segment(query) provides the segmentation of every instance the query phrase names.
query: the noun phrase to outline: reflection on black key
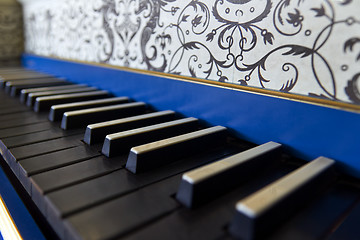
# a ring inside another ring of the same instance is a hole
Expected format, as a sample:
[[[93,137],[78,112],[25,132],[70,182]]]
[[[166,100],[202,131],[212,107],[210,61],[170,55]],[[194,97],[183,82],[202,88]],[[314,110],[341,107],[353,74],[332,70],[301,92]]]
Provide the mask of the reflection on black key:
[[[37,97],[49,96],[53,96],[57,95],[73,93],[84,92],[88,92],[97,90],[96,88],[92,87],[81,87],[79,88],[75,88],[58,90],[54,91],[47,91],[41,92],[29,93],[27,99],[27,103],[26,101],[27,106],[32,107],[34,104]]]
[[[100,156],[100,153],[89,148],[84,145],[81,145],[73,147],[67,149],[49,153],[33,157],[27,158],[23,160],[19,161],[19,167],[20,173],[27,177],[36,174],[58,168],[73,164],[93,157]]]
[[[113,98],[107,98],[103,99],[86,101],[71,103],[55,105],[52,106],[50,110],[49,116],[49,120],[52,121],[60,121],[64,113],[68,111],[72,111],[77,110],[84,109],[92,107],[98,107],[112,105],[128,102],[130,100],[126,97],[115,97]]]
[[[53,127],[53,125],[49,122],[41,122],[39,123],[31,124],[23,126],[7,128],[5,129],[0,129],[0,138],[3,138],[17,136],[30,133],[37,132],[49,129]]]
[[[315,194],[330,183],[334,179],[333,168],[335,161],[324,157],[320,157],[269,185],[264,188],[240,201],[236,205],[236,211],[235,216],[230,226],[230,232],[236,237],[243,239],[252,239],[261,237],[270,231],[274,226],[282,221],[298,207],[311,198]]]
[[[34,111],[38,112],[43,111],[49,111],[52,105],[67,103],[71,102],[80,101],[90,100],[104,98],[109,96],[109,92],[101,90],[102,91],[95,91],[83,93],[77,93],[60,95],[43,97],[38,97],[36,100],[34,107]]]
[[[104,141],[105,135],[116,132],[124,131],[149,125],[163,122],[173,120],[175,117],[175,112],[168,110],[166,111],[156,112],[125,118],[118,119],[89,125],[87,126],[84,138],[84,142],[88,144],[92,144],[97,143]]]
[[[15,161],[16,162],[23,159],[43,154],[61,150],[69,148],[80,145],[83,143],[79,140],[81,139],[81,135],[73,135],[75,136],[70,136],[52,140],[31,144],[25,146],[17,147],[10,149],[10,151],[6,153],[6,157],[11,161]]]
[[[22,89],[20,93],[20,100],[22,103],[26,103],[27,98],[28,94],[37,92],[52,91],[69,89],[73,89],[82,87],[86,87],[88,85],[82,84],[72,84],[68,85],[64,85],[51,87],[44,87],[34,88]]]
[[[274,161],[279,159],[281,144],[270,142],[235,155],[199,168],[188,172],[183,175],[176,197],[181,203],[188,207],[195,207],[220,195],[225,192],[242,183],[257,172],[260,168],[265,168]]]
[[[106,136],[102,150],[102,153],[108,157],[111,157],[122,152],[127,151],[133,146],[139,145],[166,138],[186,133],[195,130],[198,126],[198,120],[195,118],[187,118],[173,121],[149,126],[130,130],[112,134]]]
[[[213,127],[182,135],[146,144],[132,148],[129,155],[126,166],[127,169],[134,173],[138,173],[144,171],[163,165],[168,164],[181,158],[187,156],[198,153],[211,148],[225,144],[227,133],[227,128],[220,126]]]
[[[98,122],[105,121],[116,118],[130,116],[142,113],[146,110],[146,104],[142,102],[136,102],[134,103],[120,104],[102,107],[80,110],[65,112],[62,119],[61,126],[62,129],[67,129],[79,127],[84,127],[89,124]]]
[[[97,157],[93,158],[70,165],[40,173],[32,176],[33,190],[33,195],[35,190],[43,194],[52,191],[65,186],[81,182],[91,178],[94,178],[116,170],[122,168],[121,162],[115,160],[111,160],[106,158],[102,156]]]

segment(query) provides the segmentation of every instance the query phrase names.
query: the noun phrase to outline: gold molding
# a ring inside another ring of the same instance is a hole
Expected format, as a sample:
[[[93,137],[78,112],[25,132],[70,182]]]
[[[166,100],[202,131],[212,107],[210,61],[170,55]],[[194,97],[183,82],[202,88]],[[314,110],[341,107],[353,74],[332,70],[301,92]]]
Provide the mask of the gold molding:
[[[22,240],[22,238],[5,204],[5,203],[0,195],[0,231],[2,236],[4,240]]]
[[[65,61],[100,67],[114,69],[130,72],[141,74],[167,78],[167,79],[183,81],[223,88],[229,89],[237,91],[250,93],[272,97],[274,97],[300,102],[311,104],[353,112],[360,113],[360,105],[353,104],[339,101],[324,99],[291,93],[287,93],[278,91],[254,87],[244,86],[228,83],[218,82],[216,81],[184,76],[167,73],[153,71],[113,65],[95,62],[85,61],[70,59],[62,58],[54,56],[43,56],[35,54],[29,54],[32,55],[37,56],[45,58]]]

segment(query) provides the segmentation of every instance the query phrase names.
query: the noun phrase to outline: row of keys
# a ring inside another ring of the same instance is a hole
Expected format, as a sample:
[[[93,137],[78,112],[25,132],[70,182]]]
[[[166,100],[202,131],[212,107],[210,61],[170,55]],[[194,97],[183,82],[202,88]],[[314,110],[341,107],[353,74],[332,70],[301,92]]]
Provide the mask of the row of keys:
[[[127,203],[125,199],[131,199],[136,203],[138,195],[133,191],[147,185],[164,185],[164,190],[178,186],[175,197],[179,203],[191,209],[199,208],[244,185],[253,178],[254,173],[278,164],[282,157],[281,144],[271,142],[243,151],[238,148],[220,148],[228,144],[228,131],[222,126],[204,127],[194,118],[180,118],[172,111],[152,112],[145,103],[131,101],[125,97],[112,97],[109,93],[95,100],[90,100],[80,93],[65,93],[57,87],[33,88],[21,90],[22,102],[26,98],[36,106],[34,110],[40,112],[50,110],[48,117],[53,122],[61,121],[61,128],[70,133],[49,141],[30,144],[24,142],[24,146],[11,145],[11,140],[16,143],[20,140],[5,138],[4,151],[9,145],[11,154],[7,158],[19,163],[17,171],[23,184],[50,222],[56,225],[65,225],[65,229],[57,230],[61,237],[75,236],[79,234],[86,237],[92,226],[100,215],[109,214],[109,221],[114,221],[118,218],[111,213],[111,207]],[[260,238],[270,232],[293,212],[311,198],[313,194],[331,184],[335,178],[333,169],[334,161],[321,157],[296,170],[288,172],[268,185],[260,188],[238,201],[234,206],[233,217],[228,223],[228,231],[232,236],[244,239]],[[103,228],[98,233],[100,238],[120,236],[119,231],[128,232],[132,221],[140,221],[127,219],[128,223],[111,229],[99,223]],[[164,200],[164,209],[154,211],[147,216],[143,216],[143,220],[176,210],[179,206],[175,203],[169,204],[168,200]],[[81,136],[77,130],[86,128],[82,141],[91,146],[85,147],[75,140]],[[127,178],[127,184],[120,186],[115,182],[123,182]],[[148,201],[138,202],[149,208],[153,205],[146,206]],[[41,127],[45,123],[37,123],[33,125]],[[87,96],[101,90],[92,90]],[[119,197],[131,191],[124,199]],[[47,152],[41,151],[47,144]],[[18,129],[19,133],[28,131]],[[64,149],[58,147],[64,143]],[[168,180],[157,183],[161,179]],[[66,228],[70,222],[72,227]],[[159,192],[159,187],[153,194]],[[95,189],[107,188],[100,191]],[[100,152],[108,158],[103,157]]]

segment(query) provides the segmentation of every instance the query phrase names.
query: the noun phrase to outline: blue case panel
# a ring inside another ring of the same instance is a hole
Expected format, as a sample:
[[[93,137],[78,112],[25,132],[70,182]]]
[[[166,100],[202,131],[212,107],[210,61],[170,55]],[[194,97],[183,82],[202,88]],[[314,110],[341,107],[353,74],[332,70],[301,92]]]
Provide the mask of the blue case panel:
[[[348,111],[254,93],[213,86],[152,75],[92,65],[30,55],[24,55],[23,60],[25,66],[29,68],[48,72],[68,79],[74,82],[87,84],[108,90],[118,96],[128,96],[138,101],[143,101],[148,103],[158,110],[172,109],[185,115],[205,119],[209,124],[226,126],[240,138],[259,144],[269,141],[275,141],[283,144],[290,152],[303,159],[311,160],[319,156],[325,156],[336,160],[340,166],[352,175],[360,178],[360,113]]]

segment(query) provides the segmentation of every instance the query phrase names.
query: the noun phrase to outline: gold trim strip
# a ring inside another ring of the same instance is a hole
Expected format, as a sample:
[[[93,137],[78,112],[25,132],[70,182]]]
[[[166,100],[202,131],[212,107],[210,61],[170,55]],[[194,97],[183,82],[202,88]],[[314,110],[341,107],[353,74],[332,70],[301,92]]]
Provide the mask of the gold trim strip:
[[[130,72],[141,74],[154,76],[161,77],[173,80],[177,80],[184,81],[212,86],[225,88],[233,90],[274,97],[311,104],[318,105],[326,107],[338,109],[360,113],[360,105],[337,101],[332,100],[324,99],[291,93],[286,93],[278,91],[254,87],[244,86],[228,83],[218,82],[216,81],[197,78],[166,73],[147,70],[130,68],[128,67],[118,66],[101,63],[94,62],[69,59],[64,58],[43,56],[34,54],[28,54],[45,58],[83,64],[96,66],[106,68],[115,69]]]
[[[0,231],[2,236],[4,240],[22,240],[22,238],[7,208],[1,196],[0,197]]]

